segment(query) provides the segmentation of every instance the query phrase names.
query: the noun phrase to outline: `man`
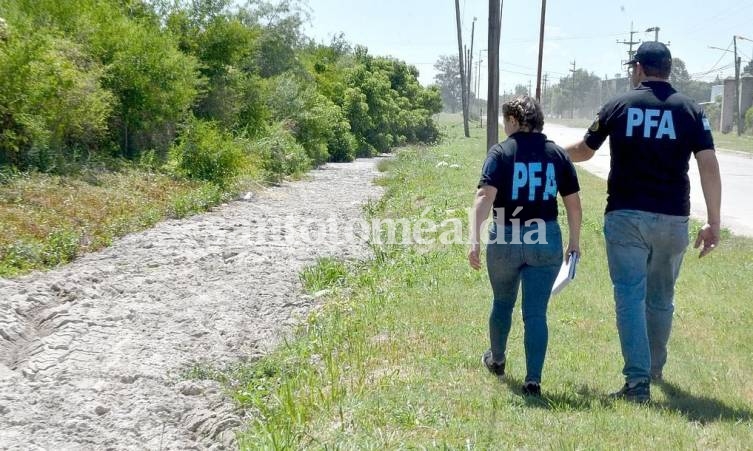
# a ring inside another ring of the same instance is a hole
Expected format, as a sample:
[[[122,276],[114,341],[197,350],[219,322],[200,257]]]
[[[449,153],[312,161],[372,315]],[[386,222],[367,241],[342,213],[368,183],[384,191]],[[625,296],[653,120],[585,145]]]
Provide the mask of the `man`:
[[[667,357],[667,344],[672,324],[674,287],[688,242],[688,219],[690,208],[689,159],[692,152],[697,161],[708,214],[707,222],[698,233],[695,247],[703,246],[699,257],[705,256],[718,245],[720,234],[721,181],[709,122],[700,108],[694,101],[674,90],[668,81],[672,60],[669,49],[661,42],[644,42],[629,64],[634,89],[609,101],[602,108],[583,140],[566,148],[572,160],[578,162],[590,159],[606,139],[610,138],[611,161],[604,229],[609,270],[614,289],[617,323],[624,363],[625,386],[612,397],[643,403],[650,401],[650,379],[659,380]]]

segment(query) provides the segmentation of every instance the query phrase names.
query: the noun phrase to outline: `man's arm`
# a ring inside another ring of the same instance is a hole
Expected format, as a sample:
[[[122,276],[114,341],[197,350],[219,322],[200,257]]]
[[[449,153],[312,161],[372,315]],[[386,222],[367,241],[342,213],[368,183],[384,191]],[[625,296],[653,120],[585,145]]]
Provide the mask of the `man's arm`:
[[[586,161],[592,158],[596,150],[590,148],[585,142],[585,139],[578,142],[565,147],[566,152],[569,154],[570,158],[573,162],[579,162]]]
[[[703,244],[699,257],[703,257],[712,251],[719,244],[720,235],[721,181],[719,166],[714,149],[706,149],[695,154],[699,170],[701,185],[705,200],[707,211],[707,222],[699,232],[694,247],[697,248]]]

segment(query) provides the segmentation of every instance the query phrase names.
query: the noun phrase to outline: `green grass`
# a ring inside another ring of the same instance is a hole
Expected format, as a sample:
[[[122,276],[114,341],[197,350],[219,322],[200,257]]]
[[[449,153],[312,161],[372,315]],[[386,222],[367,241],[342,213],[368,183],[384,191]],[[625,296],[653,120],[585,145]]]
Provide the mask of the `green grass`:
[[[724,134],[720,132],[714,132],[714,141],[717,148],[744,152],[753,153],[753,135],[749,134],[744,134],[739,136],[734,132]]]
[[[474,272],[467,266],[465,245],[374,246],[375,259],[344,270],[342,265],[328,259],[309,269],[309,289],[333,288],[322,309],[317,309],[286,344],[256,363],[219,371],[202,369],[196,376],[222,380],[251,420],[239,437],[243,449],[625,449],[749,449],[753,441],[753,294],[753,241],[726,234],[722,247],[701,261],[689,251],[677,288],[677,311],[664,385],[654,385],[652,405],[644,406],[608,401],[605,395],[622,385],[620,351],[615,327],[611,287],[606,268],[602,232],[605,183],[580,171],[585,210],[582,242],[583,256],[578,279],[552,301],[549,312],[550,344],[543,377],[543,400],[522,398],[519,388],[525,375],[520,314],[517,307],[508,348],[508,376],[501,382],[480,366],[480,354],[488,347],[487,325],[491,292],[485,272]],[[465,217],[465,209],[471,204],[485,150],[483,132],[476,131],[470,139],[461,138],[462,126],[444,123],[447,138],[440,146],[403,149],[392,162],[381,165],[389,171],[380,183],[388,187],[384,198],[368,207],[370,214],[380,217]],[[461,165],[458,170],[435,165],[440,160]]]
[[[110,245],[115,238],[150,227],[166,217],[181,218],[200,212],[229,199],[235,187],[223,191],[211,183],[180,179],[133,165],[117,171],[86,169],[77,174],[64,176],[36,173],[0,173],[0,249],[0,277],[12,277],[37,269],[45,269],[70,261],[79,255]]]

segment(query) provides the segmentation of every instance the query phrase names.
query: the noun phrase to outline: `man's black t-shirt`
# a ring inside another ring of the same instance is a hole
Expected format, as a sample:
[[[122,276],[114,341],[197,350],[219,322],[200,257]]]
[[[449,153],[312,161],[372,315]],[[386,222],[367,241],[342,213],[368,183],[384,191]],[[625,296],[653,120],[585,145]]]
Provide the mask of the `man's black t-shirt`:
[[[516,132],[503,142],[492,146],[488,153],[483,167],[479,186],[490,185],[498,189],[494,203],[494,217],[497,218],[497,209],[504,208],[504,222],[511,225],[511,219],[520,219],[523,225],[528,219],[556,220],[558,212],[556,199],[558,191],[563,197],[579,191],[579,185],[575,169],[566,152],[540,133]],[[523,208],[515,214],[519,206]]]
[[[592,149],[598,149],[606,138],[610,137],[611,164],[608,182],[608,197],[606,211],[630,209],[687,217],[690,211],[690,185],[688,175],[690,155],[714,147],[710,124],[695,101],[675,91],[669,83],[662,81],[646,81],[635,89],[608,102],[601,110],[585,136],[585,143]]]

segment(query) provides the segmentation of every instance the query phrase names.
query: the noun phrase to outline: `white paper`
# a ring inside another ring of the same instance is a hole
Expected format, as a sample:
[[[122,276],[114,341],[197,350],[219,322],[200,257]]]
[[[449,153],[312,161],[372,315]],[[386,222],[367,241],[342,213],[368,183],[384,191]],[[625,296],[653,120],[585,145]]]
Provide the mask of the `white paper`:
[[[579,259],[578,255],[574,253],[571,253],[566,261],[562,265],[553,285],[551,293],[553,295],[557,294],[565,288],[575,277],[577,264]]]

